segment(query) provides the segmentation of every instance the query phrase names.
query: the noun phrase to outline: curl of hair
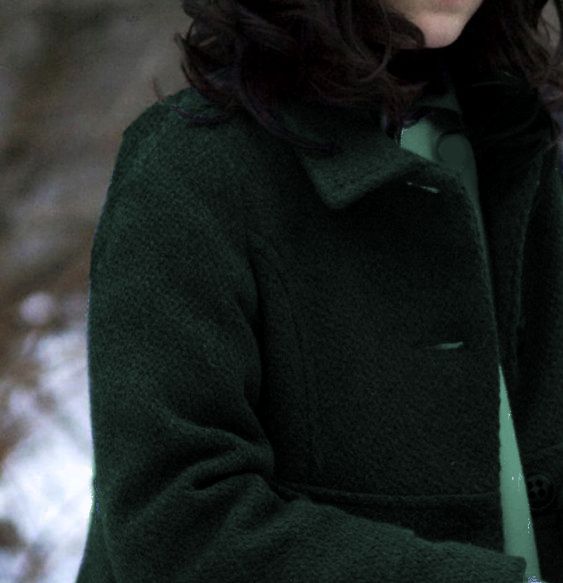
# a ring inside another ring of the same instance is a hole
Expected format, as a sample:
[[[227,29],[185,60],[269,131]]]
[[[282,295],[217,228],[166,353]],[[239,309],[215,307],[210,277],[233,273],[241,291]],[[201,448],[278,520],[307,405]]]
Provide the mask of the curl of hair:
[[[183,0],[182,9],[193,20],[185,38],[177,32],[174,37],[182,53],[182,69],[189,84],[225,113],[212,119],[174,108],[193,125],[212,125],[229,119],[236,111],[245,110],[272,135],[301,147],[327,154],[338,152],[337,144],[319,144],[287,131],[276,112],[278,101],[287,97],[348,109],[381,108],[389,128],[399,129],[407,118],[412,103],[431,86],[431,79],[415,73],[425,68],[416,66],[432,61],[435,55],[449,64],[464,114],[465,128],[475,144],[479,144],[482,163],[494,163],[494,152],[507,154],[507,150],[493,150],[497,147],[511,148],[514,163],[530,161],[530,145],[536,151],[556,145],[562,128],[550,113],[559,112],[563,103],[562,32],[553,51],[550,31],[555,29],[544,17],[542,10],[546,0],[484,0],[455,42],[443,48],[426,49],[423,31],[392,8],[387,0]],[[556,4],[558,20],[562,19],[561,4]],[[551,136],[546,143],[546,127]]]

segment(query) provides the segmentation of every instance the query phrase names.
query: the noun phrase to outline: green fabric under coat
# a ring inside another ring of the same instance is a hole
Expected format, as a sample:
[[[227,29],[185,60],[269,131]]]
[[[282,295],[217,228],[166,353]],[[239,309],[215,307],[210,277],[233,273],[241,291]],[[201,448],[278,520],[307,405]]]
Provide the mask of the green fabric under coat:
[[[294,583],[326,582],[389,583],[521,583],[526,560],[505,554],[500,493],[498,370],[502,361],[525,473],[549,474],[559,495],[563,487],[563,192],[555,150],[533,158],[525,176],[507,176],[499,190],[496,176],[480,176],[495,286],[490,285],[474,209],[457,175],[398,146],[379,129],[379,118],[298,103],[283,105],[287,127],[323,142],[337,137],[344,149],[332,158],[314,155],[276,139],[244,113],[214,127],[191,127],[172,107],[218,114],[191,88],[150,106],[125,131],[92,246],[88,316],[88,363],[95,468],[90,528],[77,582]],[[562,583],[563,545],[560,502],[533,517],[543,576],[551,583]]]

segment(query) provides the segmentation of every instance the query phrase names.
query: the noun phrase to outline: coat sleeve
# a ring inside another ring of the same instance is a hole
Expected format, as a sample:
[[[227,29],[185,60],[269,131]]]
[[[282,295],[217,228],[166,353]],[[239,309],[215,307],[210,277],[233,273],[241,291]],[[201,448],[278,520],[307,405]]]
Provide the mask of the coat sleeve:
[[[469,544],[450,541],[433,542],[417,537],[412,530],[354,515],[329,504],[316,503],[303,494],[287,500],[273,490],[275,454],[255,411],[262,383],[260,350],[254,328],[258,297],[247,246],[243,206],[233,194],[203,185],[201,168],[211,163],[203,154],[177,153],[165,139],[140,139],[130,130],[122,142],[118,161],[96,229],[91,255],[88,314],[88,374],[94,457],[93,498],[88,536],[77,583],[133,582],[220,583],[374,583],[382,580],[388,583],[521,583],[526,561]]]

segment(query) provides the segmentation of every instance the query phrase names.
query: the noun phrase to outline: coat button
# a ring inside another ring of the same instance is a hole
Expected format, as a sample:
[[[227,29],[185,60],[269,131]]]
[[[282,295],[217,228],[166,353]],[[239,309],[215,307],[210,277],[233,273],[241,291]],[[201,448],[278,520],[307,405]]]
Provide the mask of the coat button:
[[[555,489],[552,480],[547,476],[543,474],[533,474],[526,479],[528,493],[530,506],[533,511],[539,512],[547,510],[553,503],[556,497]]]

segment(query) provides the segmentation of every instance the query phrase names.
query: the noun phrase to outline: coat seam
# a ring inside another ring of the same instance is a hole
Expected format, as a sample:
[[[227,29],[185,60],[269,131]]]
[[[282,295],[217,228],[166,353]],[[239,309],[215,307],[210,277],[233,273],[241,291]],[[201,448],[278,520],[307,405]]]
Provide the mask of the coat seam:
[[[316,418],[318,410],[318,399],[316,379],[311,377],[314,373],[306,364],[305,358],[306,348],[306,339],[302,329],[298,324],[295,311],[299,310],[298,303],[288,301],[293,297],[288,285],[285,270],[280,266],[279,255],[272,243],[260,233],[251,228],[246,227],[248,246],[253,247],[254,251],[258,253],[275,272],[284,292],[285,302],[293,329],[293,335],[297,340],[299,348],[299,358],[301,366],[301,377],[305,385],[305,390],[307,401],[307,416],[309,443],[309,449],[319,469],[322,464],[321,452],[318,446],[319,440],[318,434],[319,428]],[[309,480],[311,473],[311,464],[308,459],[306,468],[307,474],[306,480]],[[249,239],[248,234],[253,236],[259,244],[253,245]],[[261,243],[268,251],[261,247]]]

